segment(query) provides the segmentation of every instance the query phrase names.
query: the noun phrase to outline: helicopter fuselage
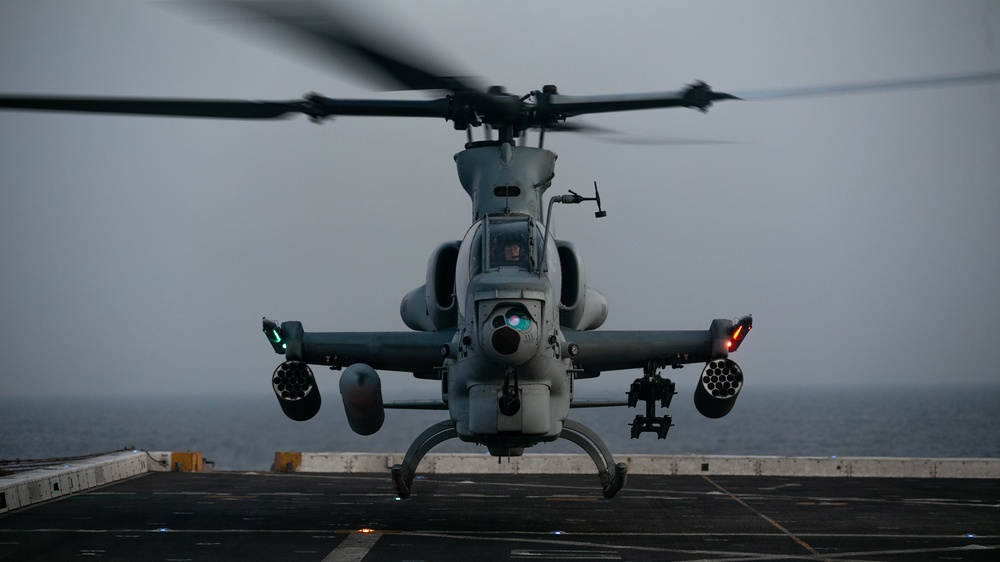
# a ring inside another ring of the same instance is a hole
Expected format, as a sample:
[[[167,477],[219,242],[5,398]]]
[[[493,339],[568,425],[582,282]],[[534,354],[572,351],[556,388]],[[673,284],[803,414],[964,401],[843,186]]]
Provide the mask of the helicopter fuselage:
[[[545,232],[541,222],[542,198],[553,177],[556,155],[548,150],[486,142],[467,149],[455,156],[461,181],[473,204],[473,222],[451,263],[451,253],[436,252],[428,273],[445,268],[434,260],[446,260],[449,267],[454,262],[454,301],[442,303],[447,310],[454,304],[454,317],[439,313],[437,321],[444,325],[454,321],[455,334],[448,348],[442,370],[442,392],[459,439],[486,445],[494,455],[518,455],[524,447],[560,438],[572,396],[574,368],[560,324],[562,273],[557,245]],[[403,317],[411,327],[439,327],[411,312],[404,298]],[[441,291],[425,285],[424,290],[434,300]],[[593,297],[596,305],[603,307],[602,299]]]

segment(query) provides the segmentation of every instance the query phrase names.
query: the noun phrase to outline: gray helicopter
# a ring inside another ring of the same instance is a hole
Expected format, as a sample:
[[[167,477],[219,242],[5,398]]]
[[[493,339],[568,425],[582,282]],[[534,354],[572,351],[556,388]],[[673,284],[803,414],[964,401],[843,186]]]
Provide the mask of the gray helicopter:
[[[700,413],[714,419],[730,413],[745,381],[740,367],[730,359],[752,329],[752,317],[711,320],[703,330],[639,331],[600,331],[609,311],[605,297],[587,285],[583,259],[569,241],[555,239],[550,229],[554,206],[594,202],[598,218],[604,215],[596,183],[593,198],[574,193],[546,196],[553,183],[556,154],[544,148],[545,132],[589,130],[574,119],[585,114],[677,107],[706,111],[717,101],[787,97],[907,87],[925,87],[1000,78],[1000,73],[737,95],[717,92],[701,81],[672,92],[591,96],[566,96],[550,84],[520,97],[452,75],[431,63],[367,37],[318,4],[210,2],[222,8],[252,14],[327,51],[347,55],[388,76],[401,89],[445,92],[442,97],[426,100],[340,99],[311,94],[291,101],[188,100],[22,96],[0,96],[0,108],[239,119],[272,119],[301,113],[318,122],[334,116],[428,117],[452,122],[456,131],[466,131],[466,145],[455,157],[460,183],[472,201],[472,224],[462,239],[444,242],[430,255],[424,284],[405,295],[399,307],[402,320],[411,332],[306,332],[300,322],[263,319],[262,329],[274,352],[285,357],[270,379],[282,411],[293,420],[309,420],[321,407],[320,391],[310,365],[341,370],[339,388],[351,430],[369,436],[382,428],[387,408],[447,410],[447,418],[421,432],[391,474],[398,497],[408,497],[420,459],[437,444],[453,438],[485,446],[494,457],[519,456],[525,448],[563,438],[579,445],[595,462],[604,497],[611,498],[626,484],[627,465],[617,462],[598,434],[569,417],[574,407],[615,406],[646,407],[630,425],[633,439],[648,431],[663,439],[671,426],[671,417],[656,410],[669,407],[676,385],[660,372],[688,364],[702,364],[693,398]],[[611,371],[641,369],[643,374],[630,383],[625,401],[574,402],[574,381]],[[440,401],[383,402],[378,371],[410,372],[419,379],[440,381]],[[527,146],[528,131],[538,131],[537,146]],[[484,140],[472,140],[475,129],[487,131]]]

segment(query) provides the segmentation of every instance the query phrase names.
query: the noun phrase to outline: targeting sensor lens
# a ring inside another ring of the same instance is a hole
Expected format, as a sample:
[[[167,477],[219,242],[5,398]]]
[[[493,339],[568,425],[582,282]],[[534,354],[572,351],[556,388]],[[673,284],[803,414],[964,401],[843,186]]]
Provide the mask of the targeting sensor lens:
[[[523,332],[527,330],[531,327],[531,320],[526,311],[518,309],[514,309],[507,312],[505,316],[507,326],[519,332]]]

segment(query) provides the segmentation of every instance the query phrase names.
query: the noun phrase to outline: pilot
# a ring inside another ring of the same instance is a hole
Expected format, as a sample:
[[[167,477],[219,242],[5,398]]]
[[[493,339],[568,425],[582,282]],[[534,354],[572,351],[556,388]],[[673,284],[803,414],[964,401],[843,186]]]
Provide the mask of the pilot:
[[[527,267],[527,254],[525,242],[518,237],[505,237],[494,246],[494,265],[499,266],[508,266]]]
[[[522,249],[520,244],[516,243],[508,243],[504,249],[504,258],[506,262],[516,263],[521,261],[521,253]]]

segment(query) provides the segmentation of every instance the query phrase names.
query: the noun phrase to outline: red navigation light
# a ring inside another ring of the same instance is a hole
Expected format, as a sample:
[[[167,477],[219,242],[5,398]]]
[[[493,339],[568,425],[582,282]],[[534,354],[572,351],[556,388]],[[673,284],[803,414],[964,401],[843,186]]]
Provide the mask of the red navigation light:
[[[748,315],[740,319],[733,328],[729,339],[726,344],[728,351],[732,352],[737,350],[752,328],[752,316]]]

